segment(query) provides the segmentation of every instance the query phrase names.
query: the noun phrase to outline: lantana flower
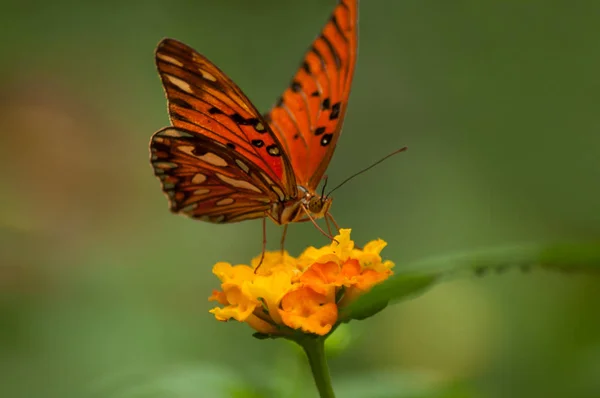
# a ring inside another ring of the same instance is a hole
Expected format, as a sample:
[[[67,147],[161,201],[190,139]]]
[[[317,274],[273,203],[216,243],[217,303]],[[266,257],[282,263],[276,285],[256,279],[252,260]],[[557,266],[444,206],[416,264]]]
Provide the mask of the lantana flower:
[[[220,321],[235,320],[245,322],[261,334],[265,335],[286,337],[298,332],[320,336],[324,336],[331,332],[340,321],[338,315],[342,309],[358,297],[389,277],[392,273],[393,264],[390,260],[382,261],[380,253],[387,243],[380,239],[369,242],[363,249],[357,249],[350,237],[351,229],[341,229],[333,242],[321,248],[308,247],[299,257],[292,257],[286,252],[266,252],[262,264],[255,270],[259,263],[260,256],[253,259],[250,265],[233,265],[222,261],[214,265],[213,272],[221,281],[221,290],[215,290],[209,299],[222,305],[209,311]]]

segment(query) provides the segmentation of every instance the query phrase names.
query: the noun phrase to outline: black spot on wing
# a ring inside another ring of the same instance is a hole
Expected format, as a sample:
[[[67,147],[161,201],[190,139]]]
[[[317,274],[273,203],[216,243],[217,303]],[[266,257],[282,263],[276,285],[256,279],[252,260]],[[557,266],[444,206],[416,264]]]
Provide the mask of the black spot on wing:
[[[308,63],[304,61],[302,64],[302,68],[306,73],[310,75],[311,73],[310,67]]]
[[[291,90],[296,93],[301,91],[302,89],[302,88],[301,84],[297,81],[293,81],[290,86]]]
[[[256,125],[259,121],[258,119],[254,118],[245,118],[239,114],[235,113],[229,116],[236,124],[241,125]]]
[[[316,55],[318,57],[321,64],[322,70],[326,70],[327,69],[327,65],[323,56],[321,52],[313,45],[312,47],[311,45],[310,51]]]
[[[206,155],[209,151],[205,148],[202,146],[197,144],[196,146],[195,144],[193,151],[192,149],[192,154],[196,156],[201,156]]]
[[[174,111],[169,113],[171,118],[191,124],[195,124],[194,122],[190,120],[186,117]]]
[[[335,14],[333,14],[330,19],[331,22],[341,37],[342,37],[347,43],[348,39],[345,35],[341,27],[338,22],[336,17]]]
[[[163,153],[167,154],[171,153],[170,152],[171,147],[163,143],[158,142],[153,140],[152,143],[152,147],[153,151],[159,152],[163,152]],[[168,154],[167,157],[165,158],[168,158]]]
[[[331,42],[325,34],[321,34],[320,39],[322,39],[325,43],[331,54],[333,56],[336,67],[338,70],[341,69],[341,59],[338,53],[335,48]]]
[[[182,108],[189,109],[194,109],[188,102],[181,98],[173,98],[169,100],[170,105],[171,104],[176,105]]]
[[[334,120],[338,118],[340,113],[341,104],[342,103],[338,102],[331,107],[331,113],[329,117],[330,120]]]
[[[321,143],[322,146],[326,146],[330,143],[333,136],[333,134],[325,134],[322,138],[320,143]]]

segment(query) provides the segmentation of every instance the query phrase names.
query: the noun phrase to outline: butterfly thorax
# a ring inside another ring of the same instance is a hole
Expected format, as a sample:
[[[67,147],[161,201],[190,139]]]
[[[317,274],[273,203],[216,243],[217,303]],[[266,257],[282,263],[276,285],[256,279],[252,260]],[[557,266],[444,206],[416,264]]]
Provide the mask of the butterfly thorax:
[[[308,221],[310,218],[315,219],[323,218],[329,210],[332,202],[332,198],[325,196],[321,196],[301,186],[298,186],[298,197],[296,198],[274,204],[272,208],[267,214],[274,222],[280,225],[296,222]]]

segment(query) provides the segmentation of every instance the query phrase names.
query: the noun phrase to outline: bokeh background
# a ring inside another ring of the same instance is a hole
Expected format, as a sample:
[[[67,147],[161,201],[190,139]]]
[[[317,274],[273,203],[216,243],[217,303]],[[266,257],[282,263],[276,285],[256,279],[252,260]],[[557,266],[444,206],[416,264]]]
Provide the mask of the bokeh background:
[[[246,397],[311,397],[317,395],[300,354],[286,342],[254,340],[247,325],[215,322],[206,298],[218,284],[210,269],[217,260],[243,263],[260,252],[260,220],[230,225],[212,225],[172,215],[148,164],[148,140],[154,131],[168,124],[165,99],[153,62],[153,48],[163,36],[181,39],[210,58],[236,81],[260,109],[267,110],[289,82],[301,56],[330,13],[334,0],[277,1],[268,0],[76,2],[3,0],[1,4],[0,79],[0,394],[4,397]],[[410,149],[337,191],[332,212],[343,226],[350,227],[358,244],[380,236],[390,243],[383,254],[401,265],[429,256],[507,244],[599,238],[600,234],[600,92],[599,1],[423,1],[365,0],[361,5],[359,60],[343,134],[328,172],[332,185],[398,147],[408,145]],[[350,345],[331,359],[332,374],[340,397],[600,397],[600,277],[533,272],[474,278],[440,285],[423,295],[342,330]],[[293,225],[286,246],[295,255],[307,246],[327,243],[311,225]],[[269,247],[278,246],[280,229],[268,225]]]

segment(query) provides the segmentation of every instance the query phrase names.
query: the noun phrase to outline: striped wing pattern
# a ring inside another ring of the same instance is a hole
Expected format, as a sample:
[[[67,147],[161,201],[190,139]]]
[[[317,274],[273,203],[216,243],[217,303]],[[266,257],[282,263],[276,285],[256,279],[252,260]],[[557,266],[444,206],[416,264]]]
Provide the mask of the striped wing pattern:
[[[357,54],[358,27],[358,0],[341,0],[338,4],[324,27],[307,52],[291,83],[275,105],[265,117],[276,135],[282,143],[290,159],[298,184],[314,191],[318,185],[329,164],[342,129],[342,124],[347,107]]]
[[[156,49],[156,64],[166,93],[170,118],[173,126],[159,131],[151,139],[151,160],[156,174],[161,180],[173,211],[214,222],[230,222],[253,218],[263,217],[270,204],[296,197],[296,186],[293,172],[280,144],[261,115],[238,87],[210,61],[184,44],[172,39],[164,39]]]

